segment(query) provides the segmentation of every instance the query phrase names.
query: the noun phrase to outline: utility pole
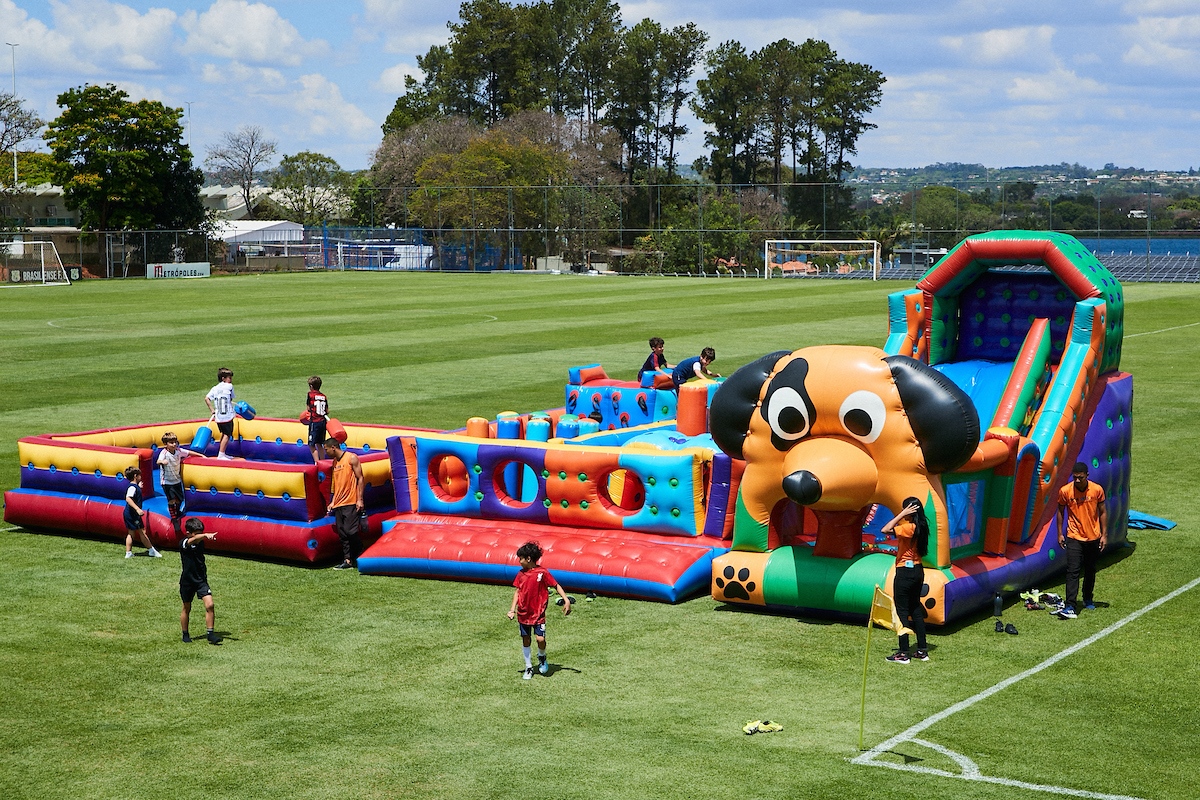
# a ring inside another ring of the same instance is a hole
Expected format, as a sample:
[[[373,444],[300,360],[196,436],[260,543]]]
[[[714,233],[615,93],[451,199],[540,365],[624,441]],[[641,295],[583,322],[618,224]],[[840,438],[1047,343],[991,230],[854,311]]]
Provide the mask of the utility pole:
[[[15,59],[15,49],[20,43],[7,42],[5,44],[11,48],[12,58],[12,73],[13,95],[14,102],[16,102],[17,98]],[[13,144],[13,184],[14,190],[18,183],[18,170],[16,141]]]

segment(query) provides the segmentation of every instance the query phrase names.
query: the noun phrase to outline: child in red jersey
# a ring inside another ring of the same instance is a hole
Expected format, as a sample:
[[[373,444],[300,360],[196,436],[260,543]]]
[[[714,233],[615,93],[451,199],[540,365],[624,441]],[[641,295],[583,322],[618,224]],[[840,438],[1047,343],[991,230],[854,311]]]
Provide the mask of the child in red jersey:
[[[326,395],[321,392],[322,380],[319,376],[314,375],[308,379],[309,390],[306,402],[309,431],[308,442],[314,463],[318,462],[322,456],[322,451],[326,438],[326,429],[328,418],[328,401]]]
[[[550,587],[555,588],[564,601],[564,617],[571,613],[571,600],[548,570],[537,565],[544,552],[537,543],[530,541],[521,546],[516,554],[521,567],[513,582],[515,589],[513,600],[507,616],[510,620],[516,618],[519,624],[525,667],[522,679],[532,679],[533,670],[531,658],[531,636],[536,636],[538,647],[538,672],[544,675],[549,671],[546,654],[545,622]]]

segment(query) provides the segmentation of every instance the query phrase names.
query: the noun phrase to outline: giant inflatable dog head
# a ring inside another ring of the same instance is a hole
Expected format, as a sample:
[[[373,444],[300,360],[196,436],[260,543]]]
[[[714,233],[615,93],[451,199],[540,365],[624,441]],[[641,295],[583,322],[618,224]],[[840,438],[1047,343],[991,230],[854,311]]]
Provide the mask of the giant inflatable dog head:
[[[862,520],[871,504],[878,503],[896,512],[907,496],[927,497],[932,504],[940,542],[946,541],[944,496],[937,475],[966,463],[979,443],[980,425],[973,403],[957,386],[926,364],[906,356],[890,356],[875,347],[822,346],[772,353],[734,372],[717,391],[709,411],[713,439],[728,455],[747,461],[739,495],[750,519],[765,531],[776,504],[785,497],[814,511],[818,520],[816,554],[851,557],[860,551]],[[736,527],[734,548],[761,549],[739,541]]]

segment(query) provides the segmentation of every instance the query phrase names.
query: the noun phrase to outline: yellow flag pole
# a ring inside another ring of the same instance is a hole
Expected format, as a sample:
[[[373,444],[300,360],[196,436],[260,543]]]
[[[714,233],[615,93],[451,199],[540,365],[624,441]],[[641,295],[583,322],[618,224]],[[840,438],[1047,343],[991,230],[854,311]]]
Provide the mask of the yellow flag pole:
[[[869,662],[871,633],[874,626],[872,617],[868,614],[867,627],[868,633],[867,633],[862,686],[860,714],[860,726],[858,747],[860,752],[864,749],[863,745],[864,735],[865,713],[865,704],[867,684],[867,671]]]

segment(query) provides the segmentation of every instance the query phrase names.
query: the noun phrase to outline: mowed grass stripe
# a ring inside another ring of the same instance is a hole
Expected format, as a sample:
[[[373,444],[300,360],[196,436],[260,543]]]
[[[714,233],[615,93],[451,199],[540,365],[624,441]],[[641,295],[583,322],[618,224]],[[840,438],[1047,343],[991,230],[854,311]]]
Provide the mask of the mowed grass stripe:
[[[863,628],[740,611],[702,598],[674,607],[602,597],[549,624],[552,678],[521,682],[519,642],[506,612],[511,588],[361,576],[216,556],[209,558],[220,628],[232,637],[223,647],[178,644],[178,556],[124,561],[114,543],[0,530],[0,794],[6,797],[408,797],[517,798],[532,792],[565,798],[764,796],[962,798],[962,781],[911,780],[854,766]],[[325,376],[336,414],[354,420],[458,428],[469,415],[561,405],[566,366],[597,361],[626,378],[643,362],[648,335],[663,335],[675,361],[711,343],[722,373],[772,350],[835,342],[881,345],[886,331],[886,293],[905,286],[838,282],[347,274],[85,284],[56,290],[0,293],[0,358],[37,349],[0,388],[0,485],[16,484],[15,439],[22,435],[200,416],[216,367],[229,360],[239,393],[269,417],[298,415],[308,374]],[[1200,711],[1187,657],[1198,609],[1171,604],[1011,691],[1015,702],[987,702],[937,726],[935,740],[972,757],[990,774],[1059,785],[1106,786],[1149,797],[1191,798],[1187,775],[1200,773],[1196,755],[1178,745],[1193,740]],[[868,738],[876,742],[1071,645],[1200,572],[1200,555],[1187,543],[1198,522],[1184,464],[1200,430],[1192,382],[1194,329],[1138,338],[1126,346],[1123,367],[1136,375],[1133,505],[1181,523],[1176,533],[1136,532],[1137,552],[1107,561],[1096,593],[1113,607],[1073,625],[1009,607],[1020,637],[996,635],[986,617],[933,633],[933,662],[897,670],[881,660],[891,642],[879,635],[869,677]],[[1149,331],[1193,321],[1200,287],[1126,286],[1128,331]],[[102,333],[56,330],[46,320],[73,317],[111,321]],[[777,735],[745,737],[739,726],[765,716],[785,723]],[[108,331],[129,332],[131,319],[156,326],[134,349]],[[1028,791],[971,785],[973,798],[1045,797]],[[1116,717],[1120,732],[1092,734]],[[179,326],[159,323],[180,308]]]

